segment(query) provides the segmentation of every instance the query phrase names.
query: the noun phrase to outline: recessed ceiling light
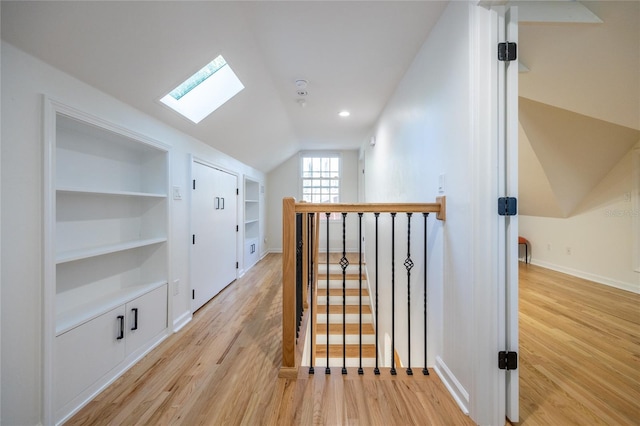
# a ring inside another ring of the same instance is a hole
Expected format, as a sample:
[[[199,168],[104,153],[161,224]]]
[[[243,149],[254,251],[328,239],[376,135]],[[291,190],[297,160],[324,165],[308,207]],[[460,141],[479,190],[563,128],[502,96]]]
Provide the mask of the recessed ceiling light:
[[[350,112],[345,110],[343,112],[342,110],[339,114],[340,117],[348,117],[350,116]]]

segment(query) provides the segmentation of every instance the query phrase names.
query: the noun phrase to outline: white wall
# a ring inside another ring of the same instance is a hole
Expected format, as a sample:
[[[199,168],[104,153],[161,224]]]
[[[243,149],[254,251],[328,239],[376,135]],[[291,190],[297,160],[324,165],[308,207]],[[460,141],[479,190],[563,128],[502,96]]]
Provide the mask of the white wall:
[[[265,183],[264,174],[247,166],[192,138],[187,136],[12,47],[2,42],[2,83],[2,189],[2,244],[1,369],[2,425],[33,425],[42,422],[42,306],[43,176],[42,93],[63,103],[172,146],[171,157],[171,184],[180,186],[185,194],[190,187],[189,154],[238,173],[241,179],[244,174]],[[174,320],[188,320],[190,306],[188,297],[189,277],[189,223],[188,196],[181,201],[171,201],[171,282],[176,279],[181,280],[181,294],[172,298]],[[239,209],[238,223],[242,223],[242,210]]]
[[[282,198],[291,197],[301,200],[300,185],[300,153],[294,155],[267,174],[267,179],[269,190],[267,197],[267,244],[270,252],[282,252]],[[340,202],[353,203],[358,201],[358,150],[345,150],[343,151],[331,151],[331,153],[338,152],[341,156],[341,163],[342,169]],[[356,222],[348,218],[347,223],[347,251],[352,251],[357,248],[357,233]],[[337,251],[342,235],[341,225],[332,220],[330,227],[330,237],[331,251]],[[325,241],[326,229],[323,222],[321,230],[321,241]]]
[[[520,235],[528,239],[531,244],[532,263],[580,277],[640,294],[640,273],[634,270],[639,266],[634,264],[634,238],[640,239],[639,230],[634,228],[633,219],[639,214],[632,204],[633,184],[633,149],[605,177],[578,208],[576,213],[568,218],[554,218],[530,216],[520,216]],[[524,248],[520,254],[524,257]]]
[[[436,367],[463,409],[479,424],[504,424],[504,408],[500,414],[497,378],[497,318],[491,304],[497,304],[496,276],[497,260],[497,189],[496,142],[490,136],[497,121],[491,108],[496,87],[488,77],[496,62],[491,12],[467,2],[451,2],[430,34],[381,116],[375,129],[376,145],[364,144],[366,170],[365,174],[366,202],[434,202],[438,192],[438,176],[444,173],[447,202],[447,220],[443,223],[430,218],[428,226],[429,330],[428,364]],[[396,273],[400,272],[400,285],[395,287],[397,308],[396,335],[402,334],[406,315],[406,272],[402,263],[406,256],[406,239],[396,246]],[[422,259],[423,247],[412,240],[412,257],[417,266],[412,269],[411,295],[417,299],[418,310],[412,307],[412,327],[422,328],[421,283],[413,283],[413,279],[421,280],[422,271],[415,259]],[[380,253],[380,300],[390,301],[390,266],[381,263],[384,257]],[[371,255],[374,251],[371,219],[367,224],[367,272],[372,276]],[[422,361],[422,342],[412,343],[412,366],[414,370]],[[390,309],[380,306],[380,328],[390,335],[390,319],[381,319]],[[412,233],[422,233],[421,218],[413,217]],[[407,349],[396,347],[403,361],[407,363]],[[389,237],[384,237],[381,250],[388,253]],[[401,346],[406,339],[400,336]]]

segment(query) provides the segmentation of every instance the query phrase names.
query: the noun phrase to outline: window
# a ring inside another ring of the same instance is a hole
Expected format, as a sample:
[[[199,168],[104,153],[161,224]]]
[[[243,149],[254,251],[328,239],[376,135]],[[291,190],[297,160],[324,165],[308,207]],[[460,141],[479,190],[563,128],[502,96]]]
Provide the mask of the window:
[[[340,155],[310,155],[306,154],[302,156],[301,167],[302,200],[312,203],[336,203],[340,202]]]
[[[196,124],[209,115],[242,90],[244,86],[221,55],[220,55],[163,97],[160,101]]]

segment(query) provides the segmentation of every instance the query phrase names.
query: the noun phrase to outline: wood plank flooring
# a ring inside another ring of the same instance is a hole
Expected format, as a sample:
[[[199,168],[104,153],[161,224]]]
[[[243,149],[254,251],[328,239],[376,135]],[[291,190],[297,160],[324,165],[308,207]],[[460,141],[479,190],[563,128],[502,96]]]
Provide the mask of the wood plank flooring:
[[[520,426],[551,425],[640,425],[640,295],[616,289],[528,264],[520,263],[520,303],[519,308],[520,330]]]
[[[410,425],[463,425],[472,423],[458,408],[436,375],[407,377],[401,374],[392,378],[384,368],[381,376],[374,376],[367,368],[364,376],[358,376],[353,368],[344,377],[336,367],[328,376],[319,367],[315,375],[309,376],[303,368],[297,380],[277,379],[281,358],[281,296],[280,255],[270,255],[199,311],[182,331],[172,336],[108,388],[67,423],[71,425],[139,424],[144,425],[304,425],[311,424]],[[521,425],[640,425],[640,296],[534,266],[520,264],[520,349]]]
[[[279,379],[278,374],[281,363],[281,255],[269,255],[195,314],[194,318],[184,329],[170,337],[69,420],[68,425],[313,425],[317,424],[332,425],[459,425],[474,424],[459,409],[435,373],[428,376],[392,376],[383,368],[380,376],[375,376],[369,368],[364,375],[359,377],[355,369],[349,369],[349,375],[342,375],[339,368],[333,368],[331,375],[320,374],[310,375],[302,368],[297,379]]]

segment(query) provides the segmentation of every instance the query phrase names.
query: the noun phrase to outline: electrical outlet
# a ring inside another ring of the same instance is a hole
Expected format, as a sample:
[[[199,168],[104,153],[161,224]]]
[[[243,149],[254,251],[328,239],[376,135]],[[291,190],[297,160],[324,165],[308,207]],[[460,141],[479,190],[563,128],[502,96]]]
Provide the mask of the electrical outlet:
[[[631,202],[631,192],[625,192],[624,195],[624,202]]]
[[[568,246],[566,248],[566,255],[571,255],[572,253],[572,248]]]
[[[552,245],[549,243],[548,242],[546,246],[547,250],[547,251],[551,251],[552,249]]]
[[[174,296],[178,296],[180,293],[180,281],[181,280],[178,279],[174,280],[173,293]]]

